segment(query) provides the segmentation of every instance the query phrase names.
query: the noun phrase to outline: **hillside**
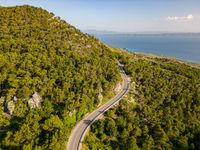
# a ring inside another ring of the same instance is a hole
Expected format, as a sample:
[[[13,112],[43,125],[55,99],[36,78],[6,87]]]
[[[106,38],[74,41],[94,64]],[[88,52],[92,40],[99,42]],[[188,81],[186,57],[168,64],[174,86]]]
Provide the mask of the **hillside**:
[[[124,65],[124,69],[131,79],[132,82],[130,92],[119,105],[108,111],[103,118],[92,125],[91,130],[84,143],[84,149],[97,149],[110,150],[120,149],[124,150],[147,149],[199,149],[200,145],[200,72],[199,65],[191,64],[174,59],[138,53],[132,53],[107,46],[91,36],[83,33],[63,20],[53,14],[43,9],[25,5],[26,6],[6,7],[0,7],[0,123],[0,149],[7,149],[11,150],[22,149],[26,150],[37,149],[37,150],[50,149],[56,150],[64,149],[70,133],[75,124],[86,114],[95,109],[113,95],[118,84],[121,80],[119,68],[116,59]]]
[[[121,55],[118,51],[119,60],[125,64],[125,71],[128,73],[132,80],[132,84],[131,89],[127,97],[122,100],[120,104],[107,112],[103,118],[92,125],[91,130],[84,143],[85,149],[93,149],[114,150],[118,149],[122,150],[153,149],[164,149],[185,150],[189,149],[194,150],[198,150],[200,146],[200,70],[196,66],[173,59],[148,55],[134,53],[130,54],[122,51]]]
[[[30,6],[18,6],[14,7],[0,7],[0,109],[0,149],[54,149],[63,149],[71,130],[75,124],[83,115],[97,107],[101,100],[100,96],[105,98],[111,96],[114,86],[121,80],[117,63],[111,51],[103,44],[91,36],[83,34],[79,30],[57,17],[43,9]]]

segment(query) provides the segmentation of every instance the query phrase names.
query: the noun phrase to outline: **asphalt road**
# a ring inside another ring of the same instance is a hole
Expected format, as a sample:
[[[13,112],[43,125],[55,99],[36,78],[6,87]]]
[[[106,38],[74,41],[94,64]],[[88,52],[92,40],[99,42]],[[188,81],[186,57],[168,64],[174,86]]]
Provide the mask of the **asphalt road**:
[[[89,129],[90,125],[100,118],[105,112],[121,100],[124,95],[129,91],[130,83],[129,79],[122,68],[122,66],[120,63],[121,72],[121,76],[123,80],[123,82],[121,90],[118,94],[109,101],[95,110],[84,118],[84,119],[79,122],[72,131],[67,144],[66,149],[69,150],[81,150],[81,145],[84,138],[88,129]]]

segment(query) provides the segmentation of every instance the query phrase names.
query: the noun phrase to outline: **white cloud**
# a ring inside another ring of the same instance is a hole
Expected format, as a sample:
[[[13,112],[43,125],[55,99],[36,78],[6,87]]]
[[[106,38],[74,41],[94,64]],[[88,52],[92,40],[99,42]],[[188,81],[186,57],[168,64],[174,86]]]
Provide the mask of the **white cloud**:
[[[180,16],[182,17],[174,16],[168,16],[166,19],[169,21],[174,21],[185,20],[185,21],[189,20],[193,20],[194,18],[195,17],[191,14],[186,15],[188,16]]]
[[[188,20],[192,20],[194,18],[192,14],[189,14],[187,17]]]

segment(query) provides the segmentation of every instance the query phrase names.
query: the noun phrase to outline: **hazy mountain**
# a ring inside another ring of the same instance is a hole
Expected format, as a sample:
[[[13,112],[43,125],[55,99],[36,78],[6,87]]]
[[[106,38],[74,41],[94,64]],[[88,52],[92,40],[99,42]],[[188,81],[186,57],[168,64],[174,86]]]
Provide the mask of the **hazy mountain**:
[[[83,32],[88,34],[95,35],[111,34],[113,35],[116,34],[121,34],[132,35],[136,34],[137,35],[200,35],[200,33],[183,32],[176,32],[160,31],[151,31],[135,32],[118,32],[114,31],[102,30],[83,30]]]

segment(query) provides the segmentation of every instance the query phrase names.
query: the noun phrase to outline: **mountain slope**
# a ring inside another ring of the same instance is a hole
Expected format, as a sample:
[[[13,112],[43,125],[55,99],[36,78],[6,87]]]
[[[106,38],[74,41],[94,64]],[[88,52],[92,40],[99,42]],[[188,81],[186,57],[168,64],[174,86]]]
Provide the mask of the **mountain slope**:
[[[101,94],[106,97],[112,94],[112,90],[116,83],[120,81],[120,76],[117,64],[110,50],[103,44],[91,36],[83,34],[78,30],[64,21],[43,9],[30,6],[18,6],[14,7],[0,7],[0,100],[1,111],[0,116],[0,125],[1,131],[8,131],[6,132],[0,132],[0,147],[4,149],[62,149],[73,126],[83,115],[96,107],[102,101],[98,98]]]
[[[128,96],[122,100],[120,104],[111,110],[108,111],[103,119],[98,121],[91,126],[91,131],[85,141],[85,149],[96,149],[113,150],[118,149],[122,150],[153,149],[172,149],[176,150],[199,149],[200,145],[199,140],[200,142],[200,69],[195,66],[191,66],[186,63],[175,60],[162,57],[140,54],[129,54],[125,52],[119,55],[119,60],[125,64],[125,71],[131,78],[132,84]]]

